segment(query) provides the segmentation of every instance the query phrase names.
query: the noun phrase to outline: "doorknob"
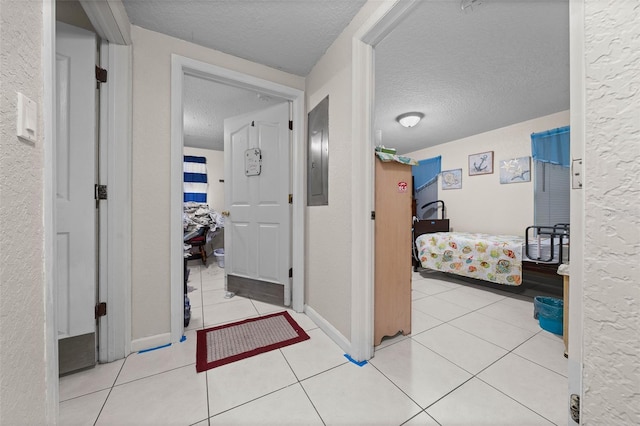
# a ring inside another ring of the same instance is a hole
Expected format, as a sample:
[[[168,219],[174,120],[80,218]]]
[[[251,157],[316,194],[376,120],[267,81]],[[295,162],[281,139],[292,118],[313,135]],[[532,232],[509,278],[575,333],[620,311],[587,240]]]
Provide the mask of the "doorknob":
[[[228,217],[230,214],[230,212],[228,211],[223,211],[220,213],[224,216]]]

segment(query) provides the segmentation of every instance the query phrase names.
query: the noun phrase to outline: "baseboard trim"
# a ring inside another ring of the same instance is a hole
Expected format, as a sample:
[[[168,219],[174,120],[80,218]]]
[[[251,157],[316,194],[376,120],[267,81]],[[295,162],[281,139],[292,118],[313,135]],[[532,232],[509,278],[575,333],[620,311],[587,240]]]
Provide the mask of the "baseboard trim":
[[[305,314],[330,338],[342,349],[350,356],[352,355],[351,350],[351,344],[349,340],[339,332],[339,331],[312,308],[308,305],[305,304],[304,309]]]
[[[154,348],[165,345],[171,343],[171,333],[157,334],[159,335],[150,336],[138,339],[132,340],[131,345],[131,351],[132,353]]]

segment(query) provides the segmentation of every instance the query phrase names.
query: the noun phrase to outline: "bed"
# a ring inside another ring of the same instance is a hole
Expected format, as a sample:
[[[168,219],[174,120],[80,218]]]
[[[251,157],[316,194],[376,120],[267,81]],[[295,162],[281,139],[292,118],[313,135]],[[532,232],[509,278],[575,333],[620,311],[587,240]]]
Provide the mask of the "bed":
[[[506,285],[520,285],[522,281],[522,249],[524,241],[523,237],[501,235],[499,236],[477,233],[447,232],[437,232],[418,236],[416,243],[420,261],[423,268],[436,270]]]
[[[431,228],[438,228],[437,221],[427,221],[433,223],[427,224],[414,223],[417,262],[424,268],[511,286],[520,286],[528,275],[541,275],[549,277],[561,283],[561,278],[556,274],[559,264],[568,262],[569,225],[563,224],[548,227],[538,226],[531,226],[526,229],[524,236],[492,235],[477,233],[449,232],[427,232]]]

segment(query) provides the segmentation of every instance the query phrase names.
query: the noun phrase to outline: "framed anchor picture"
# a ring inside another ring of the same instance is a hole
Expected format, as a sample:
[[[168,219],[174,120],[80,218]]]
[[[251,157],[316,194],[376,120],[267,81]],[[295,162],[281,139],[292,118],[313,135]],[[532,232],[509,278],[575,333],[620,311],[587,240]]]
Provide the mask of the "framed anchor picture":
[[[469,162],[469,176],[479,175],[486,174],[491,174],[494,172],[493,167],[494,162],[493,155],[493,151],[483,152],[484,153],[473,154],[468,156]]]

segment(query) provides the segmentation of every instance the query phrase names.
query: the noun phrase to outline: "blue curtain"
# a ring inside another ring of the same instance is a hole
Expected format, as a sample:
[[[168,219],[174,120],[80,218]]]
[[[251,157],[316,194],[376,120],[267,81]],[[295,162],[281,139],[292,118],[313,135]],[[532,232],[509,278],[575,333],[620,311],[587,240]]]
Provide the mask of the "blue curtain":
[[[433,182],[441,171],[441,155],[436,157],[418,161],[418,166],[412,166],[412,172],[414,179],[414,190],[419,191],[425,186]]]
[[[564,167],[569,167],[570,163],[570,127],[567,126],[542,132],[531,134],[532,150],[533,159],[537,161],[560,165]]]

